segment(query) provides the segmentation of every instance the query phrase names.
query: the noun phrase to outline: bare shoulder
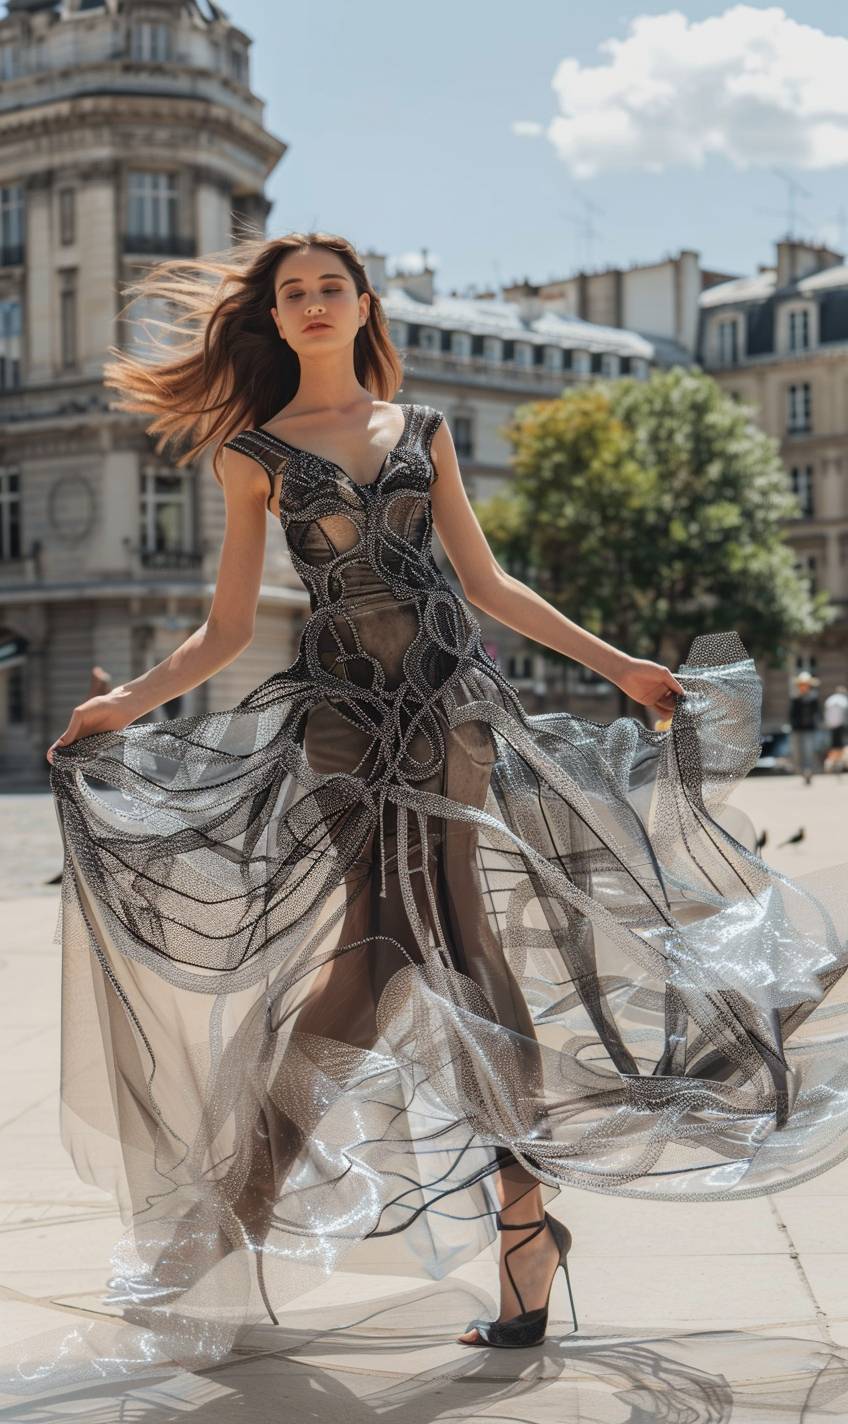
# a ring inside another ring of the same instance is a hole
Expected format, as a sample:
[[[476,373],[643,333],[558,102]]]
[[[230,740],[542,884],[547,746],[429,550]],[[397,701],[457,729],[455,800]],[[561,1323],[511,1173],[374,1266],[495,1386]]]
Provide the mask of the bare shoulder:
[[[443,411],[435,407],[428,406],[424,408],[427,413],[427,425],[429,433],[428,442],[430,457],[437,471],[441,472],[445,466],[455,464],[457,458],[449,423]]]
[[[263,465],[257,462],[256,456],[229,445],[225,444],[219,447],[213,470],[228,499],[243,501],[255,498],[264,504],[268,489],[268,474]]]

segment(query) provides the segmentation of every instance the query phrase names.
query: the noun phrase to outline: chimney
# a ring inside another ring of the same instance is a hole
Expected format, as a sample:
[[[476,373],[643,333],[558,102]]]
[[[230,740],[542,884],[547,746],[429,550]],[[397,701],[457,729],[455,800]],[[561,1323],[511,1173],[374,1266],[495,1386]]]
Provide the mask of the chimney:
[[[777,287],[782,288],[814,272],[839,265],[844,262],[844,255],[822,245],[786,237],[777,242]]]
[[[434,269],[430,267],[426,248],[421,248],[423,269],[418,272],[398,272],[388,279],[388,286],[398,288],[421,301],[432,303],[434,299]]]
[[[387,283],[385,254],[375,252],[369,250],[361,254],[363,264],[370,282],[377,294],[382,297],[386,289]]]

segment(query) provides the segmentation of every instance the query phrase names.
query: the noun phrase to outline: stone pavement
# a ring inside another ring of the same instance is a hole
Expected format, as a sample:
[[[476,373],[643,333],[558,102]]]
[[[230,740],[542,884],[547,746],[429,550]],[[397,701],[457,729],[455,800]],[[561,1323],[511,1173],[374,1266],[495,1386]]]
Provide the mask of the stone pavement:
[[[404,1424],[449,1420],[504,1420],[647,1424],[658,1419],[694,1424],[811,1424],[848,1417],[848,1160],[808,1183],[776,1195],[734,1203],[650,1203],[565,1189],[550,1205],[575,1235],[571,1271],[581,1331],[570,1339],[562,1275],[553,1289],[551,1334],[540,1351],[472,1351],[453,1342],[453,1323],[495,1310],[497,1277],[495,1247],[455,1275],[434,1283],[399,1275],[386,1248],[358,1251],[356,1263],[284,1312],[279,1328],[256,1327],[226,1363],[199,1374],[176,1372],[144,1385],[93,1384],[80,1394],[0,1408],[0,1421],[202,1421],[208,1424],[338,1420],[353,1424],[402,1415]],[[59,950],[54,940],[59,889],[46,883],[60,868],[61,852],[53,805],[47,794],[0,796],[3,942],[0,965],[0,1345],[75,1319],[74,1308],[92,1309],[108,1274],[109,1250],[123,1229],[110,1199],[78,1180],[58,1138]],[[748,778],[732,798],[768,836],[764,857],[792,875],[847,859],[848,777],[820,777],[808,788],[797,778]],[[777,848],[803,826],[802,842]]]

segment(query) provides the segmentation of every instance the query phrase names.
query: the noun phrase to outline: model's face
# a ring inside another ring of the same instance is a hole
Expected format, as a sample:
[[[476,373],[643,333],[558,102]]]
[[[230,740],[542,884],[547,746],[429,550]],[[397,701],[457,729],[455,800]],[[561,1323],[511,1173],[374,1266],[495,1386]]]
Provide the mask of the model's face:
[[[278,332],[298,354],[308,355],[313,352],[343,348],[351,344],[368,315],[370,300],[368,294],[358,294],[352,277],[339,257],[322,248],[313,248],[306,251],[287,254],[278,265],[275,275],[275,303],[272,314]]]

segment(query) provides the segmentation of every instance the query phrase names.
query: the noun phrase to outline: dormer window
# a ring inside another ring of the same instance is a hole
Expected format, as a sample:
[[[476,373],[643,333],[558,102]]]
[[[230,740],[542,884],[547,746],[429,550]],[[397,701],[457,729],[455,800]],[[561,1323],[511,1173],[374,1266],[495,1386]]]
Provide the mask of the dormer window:
[[[131,58],[137,62],[162,63],[170,61],[172,57],[172,45],[171,26],[165,21],[142,20],[135,23],[132,28],[131,45]]]
[[[717,356],[719,364],[724,366],[735,365],[739,360],[739,322],[737,316],[721,318],[717,323],[716,331],[717,345]]]

